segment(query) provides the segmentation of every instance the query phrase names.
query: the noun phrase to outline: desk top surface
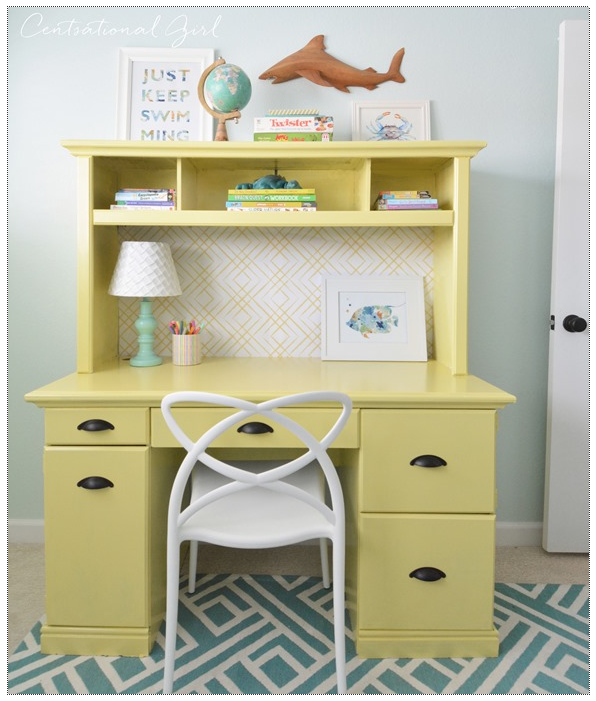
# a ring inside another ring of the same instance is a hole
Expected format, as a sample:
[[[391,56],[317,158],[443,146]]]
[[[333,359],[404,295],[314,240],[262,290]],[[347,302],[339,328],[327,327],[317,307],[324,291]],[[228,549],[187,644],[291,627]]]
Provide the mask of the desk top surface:
[[[472,375],[455,376],[444,366],[434,361],[422,363],[338,362],[306,358],[205,358],[199,366],[174,366],[168,358],[160,367],[134,368],[126,361],[117,362],[91,374],[72,374],[27,394],[25,399],[41,407],[58,407],[100,405],[158,407],[163,396],[171,391],[196,390],[240,397],[256,401],[264,401],[277,396],[317,390],[333,390],[345,392],[351,397],[356,407],[385,408],[501,408],[515,401],[515,397]]]

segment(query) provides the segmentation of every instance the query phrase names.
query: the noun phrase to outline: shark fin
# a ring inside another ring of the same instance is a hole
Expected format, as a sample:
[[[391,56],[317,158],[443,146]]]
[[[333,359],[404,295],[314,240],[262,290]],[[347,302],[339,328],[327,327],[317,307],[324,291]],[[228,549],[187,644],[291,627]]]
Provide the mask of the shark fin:
[[[336,82],[330,81],[329,85],[341,91],[349,93],[350,91],[346,85],[345,84]]]
[[[321,50],[325,51],[324,36],[323,34],[313,37],[303,49],[309,48]]]
[[[323,78],[319,71],[313,70],[297,70],[296,72],[298,75],[303,77],[318,85],[326,87],[332,87],[331,83],[330,83]]]

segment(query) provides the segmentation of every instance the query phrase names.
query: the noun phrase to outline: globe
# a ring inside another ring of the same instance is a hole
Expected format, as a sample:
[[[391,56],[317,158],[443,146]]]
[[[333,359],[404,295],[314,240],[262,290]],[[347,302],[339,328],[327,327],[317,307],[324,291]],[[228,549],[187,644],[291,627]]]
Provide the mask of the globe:
[[[207,76],[204,87],[205,95],[208,99],[214,111],[220,114],[230,113],[244,108],[250,100],[252,92],[251,82],[245,72],[235,64],[224,63],[214,68]]]

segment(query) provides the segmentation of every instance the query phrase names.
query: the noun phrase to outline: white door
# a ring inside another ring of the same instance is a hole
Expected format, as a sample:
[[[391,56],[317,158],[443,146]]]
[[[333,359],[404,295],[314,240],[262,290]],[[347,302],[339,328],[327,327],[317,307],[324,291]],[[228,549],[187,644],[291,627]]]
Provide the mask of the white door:
[[[589,374],[588,322],[589,252],[589,83],[588,21],[566,21],[561,24],[559,40],[559,87],[556,162],[551,319],[547,429],[547,452],[543,547],[550,552],[589,552],[589,457],[588,450]]]

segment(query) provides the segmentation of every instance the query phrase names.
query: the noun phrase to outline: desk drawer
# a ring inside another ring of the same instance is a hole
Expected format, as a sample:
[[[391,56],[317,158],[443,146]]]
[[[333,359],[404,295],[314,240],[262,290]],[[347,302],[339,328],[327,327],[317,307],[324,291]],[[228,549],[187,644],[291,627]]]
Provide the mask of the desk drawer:
[[[448,516],[403,514],[405,515],[366,515],[361,518],[359,605],[359,625],[360,629],[390,630],[491,630],[493,623],[494,541],[494,516]],[[445,574],[442,578],[438,572],[426,572],[428,582],[409,575],[421,568],[433,568]]]
[[[107,627],[139,627],[148,625],[147,602],[148,579],[146,561],[149,508],[148,479],[149,447],[48,447],[44,452],[46,575],[46,610],[48,624],[62,626]]]
[[[363,471],[363,512],[487,513],[493,513],[495,509],[495,412],[485,410],[362,410],[362,450],[365,461]],[[440,463],[436,466],[411,465],[412,461],[429,465]]]
[[[213,443],[213,447],[228,448],[300,448],[303,444],[290,431],[275,425],[273,433],[247,434],[238,432],[235,426]],[[209,428],[234,412],[233,410],[214,408],[179,408],[173,410],[174,416],[188,436],[196,440]],[[311,409],[287,409],[283,413],[303,426],[319,439],[323,438],[330,429],[338,416],[338,411],[333,409]],[[151,409],[151,444],[155,447],[171,447],[179,445],[167,426],[160,409]],[[345,427],[333,444],[332,448],[357,448],[359,444],[359,413],[356,409],[351,415]],[[256,416],[251,421],[267,421]]]
[[[45,437],[46,445],[147,445],[149,440],[149,409],[137,408],[107,408],[100,407],[80,409],[76,408],[56,409],[46,409],[45,414]]]

